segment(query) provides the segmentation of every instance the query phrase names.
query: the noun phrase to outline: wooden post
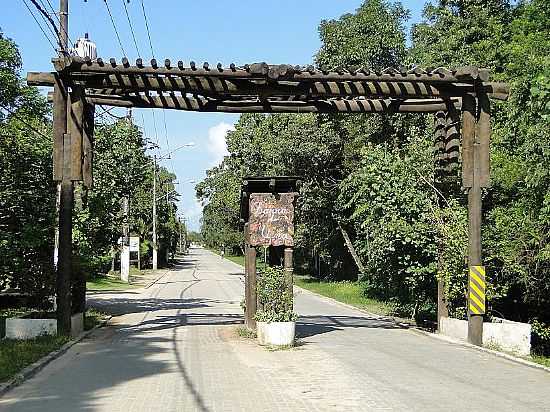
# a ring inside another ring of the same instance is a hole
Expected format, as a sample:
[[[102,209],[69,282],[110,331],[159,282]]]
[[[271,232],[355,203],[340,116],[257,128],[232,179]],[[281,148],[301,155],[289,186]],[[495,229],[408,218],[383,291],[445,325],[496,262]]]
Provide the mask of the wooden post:
[[[60,334],[69,335],[71,331],[71,288],[72,254],[72,213],[74,197],[73,184],[70,178],[70,137],[67,133],[67,99],[68,95],[66,85],[59,75],[55,75],[54,108],[53,112],[54,122],[54,179],[60,182],[59,227],[59,242],[56,287],[56,294],[58,330]],[[68,0],[60,0],[60,28],[59,41],[62,55],[66,52],[68,43]]]
[[[250,287],[249,264],[248,253],[249,245],[249,224],[245,222],[244,229],[244,263],[245,285],[245,314],[244,312],[245,320],[245,325],[250,328],[248,315],[250,299]]]
[[[438,208],[443,203],[440,198],[442,194],[446,193],[444,186],[444,173],[446,160],[445,146],[446,136],[447,116],[446,112],[441,111],[435,114],[435,122],[434,127],[435,135],[434,153],[435,173],[435,187],[441,192],[436,194]],[[443,249],[444,247],[441,240],[439,240],[438,247],[437,274],[438,272],[437,283],[437,326],[439,332],[441,329],[441,319],[448,316],[448,304],[445,298],[445,287],[446,289],[445,279],[440,277],[444,264]]]
[[[69,148],[70,155],[68,159],[64,159],[64,162],[70,162],[70,172],[69,179],[72,181],[81,181],[83,177],[82,171],[83,159],[83,149],[82,145],[85,126],[85,105],[83,91],[82,89],[73,87],[72,91],[69,95],[67,110],[67,133],[70,137]],[[72,279],[71,278],[72,289],[72,300],[73,302],[72,313],[84,313],[85,309],[86,294],[85,275],[79,265],[75,268],[73,256],[70,257],[73,262]],[[73,206],[74,204],[74,182],[73,184]],[[72,242],[72,231],[71,233],[71,244]],[[72,216],[72,207],[71,209],[71,218]]]
[[[469,244],[468,263],[469,267],[481,265],[481,223],[482,211],[480,178],[481,178],[479,151],[479,146],[476,142],[476,120],[475,111],[476,107],[474,98],[468,96],[463,99],[463,186],[468,189],[468,216],[469,220],[468,231],[468,246]],[[481,347],[483,339],[483,314],[474,314],[469,308],[469,303],[467,303],[468,309],[468,342]],[[468,284],[471,282],[471,275],[469,275]]]
[[[293,247],[286,247],[284,250],[284,262],[285,276],[285,280],[290,296],[293,296]]]
[[[255,329],[256,327],[256,322],[254,318],[257,310],[257,297],[256,270],[256,248],[252,246],[248,245],[246,253],[247,253],[246,259],[247,261],[247,273],[246,273],[248,288],[248,292],[246,296],[247,301],[245,302],[246,306],[246,324],[248,328]]]

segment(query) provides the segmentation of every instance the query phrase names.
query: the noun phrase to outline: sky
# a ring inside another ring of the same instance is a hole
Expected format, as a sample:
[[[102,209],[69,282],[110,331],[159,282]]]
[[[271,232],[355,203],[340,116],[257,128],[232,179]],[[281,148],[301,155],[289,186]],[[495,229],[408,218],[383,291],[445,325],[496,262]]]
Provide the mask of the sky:
[[[133,62],[140,55],[146,62],[150,60],[153,52],[156,59],[161,62],[166,58],[176,61],[194,61],[198,64],[207,61],[214,65],[220,62],[226,66],[233,62],[238,65],[264,61],[271,64],[307,65],[313,63],[313,56],[320,46],[317,27],[323,19],[335,19],[358,8],[363,0],[283,0],[262,2],[247,0],[232,1],[142,0],[151,34],[152,51],[147,34],[141,0],[69,0],[69,37],[73,42],[87,32],[97,46],[99,56],[107,60],[114,56],[119,63],[124,54]],[[146,137],[154,141],[158,140],[161,147],[158,154],[163,155],[187,143],[194,142],[195,146],[178,149],[162,164],[176,174],[180,196],[178,212],[187,219],[190,230],[199,230],[202,207],[195,198],[194,184],[205,177],[206,170],[219,163],[227,153],[225,135],[238,119],[238,115],[218,113],[203,113],[163,110],[135,109],[133,115],[134,121],[144,132]],[[23,60],[23,71],[52,71],[51,61],[54,51],[27,8],[25,2],[35,11],[30,0],[5,0],[1,7],[0,30],[18,44]],[[409,24],[419,21],[424,0],[406,0],[401,3],[412,12]],[[58,7],[59,0],[37,0],[46,7]],[[127,8],[136,39],[134,43],[124,4]],[[114,22],[113,26],[106,4],[109,6]],[[122,46],[118,43],[114,27],[118,32]],[[44,28],[46,24],[35,14]]]

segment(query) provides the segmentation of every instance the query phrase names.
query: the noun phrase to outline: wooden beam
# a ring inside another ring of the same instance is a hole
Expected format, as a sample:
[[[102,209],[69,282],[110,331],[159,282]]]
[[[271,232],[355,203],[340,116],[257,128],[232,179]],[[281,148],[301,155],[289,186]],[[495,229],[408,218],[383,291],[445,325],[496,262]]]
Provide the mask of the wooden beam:
[[[124,107],[151,108],[160,108],[204,112],[219,112],[242,113],[252,112],[263,113],[364,113],[372,112],[409,113],[425,113],[445,110],[448,106],[447,102],[441,99],[406,99],[402,100],[382,99],[375,100],[363,99],[348,99],[301,101],[270,101],[260,102],[256,100],[234,101],[213,100],[202,97],[191,97],[174,95],[160,96],[131,95],[122,97],[118,96],[96,95],[87,96],[87,103],[111,106]],[[450,103],[460,109],[460,99],[455,99]]]
[[[225,79],[209,76],[172,75],[164,76],[145,74],[123,74],[85,75],[78,73],[74,73],[70,77],[72,83],[90,89],[104,89],[102,94],[123,94],[150,91],[178,91],[184,93],[198,93],[205,96],[222,95],[259,95],[264,97],[275,96],[283,96],[306,95],[313,97],[349,97],[353,96],[384,97],[458,97],[468,93],[474,92],[474,85],[467,83],[438,83],[403,81],[365,81],[361,80],[351,81],[300,81],[260,82],[244,79]],[[502,100],[508,97],[508,86],[503,83],[485,82],[477,90],[485,92],[491,97]],[[29,72],[26,79],[29,85],[42,86],[53,85],[53,74]]]

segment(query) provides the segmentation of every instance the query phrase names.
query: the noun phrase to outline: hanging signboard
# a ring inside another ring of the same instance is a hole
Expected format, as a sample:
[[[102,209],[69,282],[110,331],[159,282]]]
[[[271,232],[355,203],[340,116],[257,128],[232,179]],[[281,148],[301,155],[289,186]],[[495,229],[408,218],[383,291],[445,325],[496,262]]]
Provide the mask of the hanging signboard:
[[[249,241],[251,246],[294,246],[294,193],[283,193],[277,196],[271,194],[257,193],[250,194],[249,207],[250,212],[249,219]]]
[[[139,252],[139,248],[140,238],[138,237],[131,236],[129,239],[129,244],[130,252]]]

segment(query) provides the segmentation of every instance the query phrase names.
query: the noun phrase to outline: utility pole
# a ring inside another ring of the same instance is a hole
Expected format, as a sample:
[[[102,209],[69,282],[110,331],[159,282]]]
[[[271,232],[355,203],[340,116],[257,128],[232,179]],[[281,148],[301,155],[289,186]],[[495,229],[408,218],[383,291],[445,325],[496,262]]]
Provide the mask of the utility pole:
[[[182,225],[181,218],[179,218],[179,253],[182,254],[183,252],[182,234]]]
[[[129,242],[129,200],[127,196],[125,196],[122,201],[123,201],[123,228],[122,232],[121,253],[121,280],[125,282],[129,282],[130,251]]]
[[[122,231],[121,254],[121,280],[125,282],[129,282],[130,260],[130,251],[129,238],[130,234],[129,221],[129,198],[127,195],[122,198],[123,204],[123,224]],[[127,119],[130,125],[132,124],[132,112],[130,107],[127,112]],[[127,179],[129,175],[126,173]]]
[[[153,228],[152,226],[153,234],[153,270],[157,270],[158,264],[158,249],[157,238],[156,223],[157,219],[156,200],[157,194],[156,196],[157,164],[157,157],[155,153],[154,157],[153,184],[153,204],[152,208],[153,218]]]
[[[70,137],[67,133],[67,102],[68,94],[66,86],[62,79],[57,76],[54,88],[54,162],[56,166],[54,172],[54,179],[59,181],[59,211],[58,256],[56,287],[56,293],[58,330],[60,334],[68,335],[71,331],[72,300],[71,296],[72,246],[72,213],[74,198],[74,189],[71,177],[70,163],[71,146]],[[68,42],[68,0],[60,0],[59,17],[60,21],[59,40],[59,52],[61,58],[67,54]]]

